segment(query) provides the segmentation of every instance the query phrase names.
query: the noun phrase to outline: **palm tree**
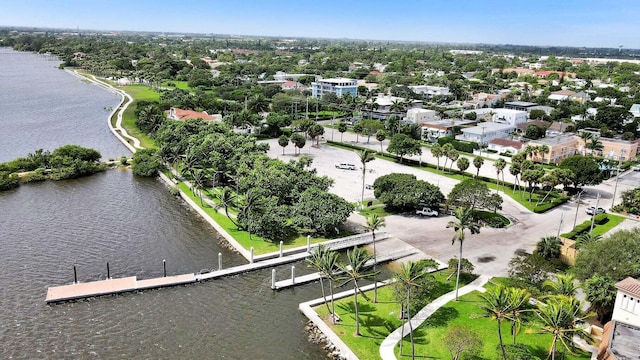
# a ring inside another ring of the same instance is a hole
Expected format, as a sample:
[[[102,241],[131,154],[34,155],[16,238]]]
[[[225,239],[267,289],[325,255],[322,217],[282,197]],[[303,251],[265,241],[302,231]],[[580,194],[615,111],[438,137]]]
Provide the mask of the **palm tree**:
[[[469,162],[467,158],[466,157],[462,157],[457,160],[456,164],[458,168],[463,174],[464,176],[464,172],[468,169],[469,165]]]
[[[572,338],[575,334],[583,338],[588,338],[591,336],[582,328],[577,326],[579,322],[585,320],[590,314],[586,315],[581,312],[581,303],[574,298],[560,295],[547,298],[546,304],[539,303],[536,313],[542,322],[541,333],[552,334],[552,342],[550,348],[549,356],[554,360],[558,341],[563,345],[563,347],[571,352],[571,346]]]
[[[476,172],[476,179],[479,175],[479,171],[483,164],[484,164],[484,160],[482,157],[478,156],[473,159],[473,164],[475,168],[476,166],[477,171]]]
[[[203,206],[203,201],[202,190],[204,189],[206,182],[207,176],[206,171],[200,168],[193,168],[192,173],[192,177],[193,185],[195,189],[196,190],[200,200],[200,206]]]
[[[226,215],[233,224],[237,227],[238,225],[229,214],[228,210],[230,206],[231,207],[235,206],[235,201],[237,196],[234,192],[230,187],[224,187],[221,192],[216,193],[216,197],[218,201],[217,203],[216,210],[223,206]]]
[[[354,304],[356,328],[355,335],[360,337],[359,323],[358,300],[358,293],[361,292],[366,299],[366,295],[359,289],[358,281],[361,280],[370,278],[375,274],[372,270],[368,270],[366,263],[373,259],[363,248],[354,247],[351,251],[347,251],[347,263],[338,263],[338,268],[343,274],[340,278],[346,281],[341,286],[349,282],[353,282],[354,288]]]
[[[411,289],[419,285],[418,280],[427,273],[429,266],[423,266],[410,260],[409,262],[401,264],[401,268],[394,276],[397,282],[399,282],[404,290],[404,296],[406,303],[402,305],[402,309],[406,309],[407,313],[406,317],[402,313],[401,339],[399,353],[402,354],[402,346],[404,335],[404,331],[405,319],[408,319],[409,323],[410,336],[410,340],[412,351],[412,359],[415,359],[415,351],[413,335],[413,330],[411,322],[411,311],[410,309]]]
[[[562,243],[557,237],[553,236],[544,236],[536,245],[536,252],[541,256],[546,259],[554,259],[559,257],[561,249]]]
[[[591,150],[591,154],[592,156],[596,155],[596,156],[600,154],[604,148],[602,141],[599,140],[599,138],[594,136],[590,140],[585,146],[586,148]]]
[[[500,158],[494,162],[494,168],[496,169],[497,179],[497,188],[499,191],[499,176],[506,166],[506,162],[504,159]]]
[[[438,144],[437,143],[433,145],[432,146],[430,149],[432,156],[436,158],[437,162],[437,171],[439,171],[439,158],[445,155],[442,147]]]
[[[338,268],[339,258],[339,254],[334,251],[328,251],[325,256],[322,260],[322,271],[327,278],[329,282],[329,286],[331,303],[331,314],[332,324],[335,325],[337,316],[335,312],[334,298],[333,289],[333,282],[336,278],[336,273]]]
[[[543,282],[543,288],[547,289],[554,295],[562,295],[570,297],[575,295],[578,287],[575,283],[575,276],[572,274],[557,274],[555,281],[547,280]]]
[[[374,154],[371,150],[365,149],[356,152],[360,161],[361,161],[362,167],[362,183],[361,200],[361,204],[363,208],[364,206],[364,197],[365,183],[366,167],[366,163],[371,162],[369,161],[375,160],[375,156]]]
[[[598,241],[602,239],[602,235],[594,235],[593,232],[586,232],[588,233],[584,233],[577,237],[575,245],[577,250],[578,249],[587,244],[593,242]]]
[[[459,252],[457,272],[455,290],[456,288],[455,300],[458,301],[458,292],[460,272],[461,271],[463,243],[465,238],[465,230],[468,229],[473,234],[480,234],[480,225],[473,220],[473,211],[469,208],[457,208],[455,211],[455,216],[456,220],[449,221],[447,228],[453,228],[455,232],[454,236],[452,239],[452,246],[457,239],[459,243]]]
[[[376,303],[377,301],[377,284],[375,274],[377,263],[376,241],[375,232],[382,227],[386,226],[384,218],[378,216],[377,214],[373,213],[367,218],[367,222],[365,226],[365,230],[372,232],[373,255],[374,263],[373,267],[374,273],[373,279],[374,285],[374,293],[373,302]]]
[[[450,171],[451,171],[453,164],[459,157],[460,156],[459,152],[455,149],[453,149],[448,152],[447,157],[451,162],[450,167]]]
[[[481,295],[483,302],[480,306],[486,313],[489,316],[497,321],[499,342],[501,350],[504,360],[508,360],[506,354],[502,338],[502,333],[501,326],[503,321],[507,320],[507,316],[511,311],[511,300],[509,296],[509,292],[507,288],[499,284],[498,286],[488,289],[485,293]]]
[[[591,308],[595,310],[597,318],[603,323],[605,323],[606,314],[610,313],[613,308],[615,302],[617,290],[615,286],[615,281],[607,275],[594,274],[592,277],[586,280],[583,287],[587,300],[591,304]]]
[[[525,313],[529,311],[529,305],[530,293],[526,289],[516,288],[509,288],[509,296],[511,303],[511,310],[507,313],[507,317],[512,323],[511,331],[513,339],[513,344],[516,345],[516,337],[522,323],[523,319]]]
[[[328,311],[332,318],[334,318],[333,312],[330,308],[326,298],[324,286],[324,278],[332,275],[334,271],[330,271],[330,273],[326,273],[325,270],[331,270],[329,269],[325,269],[325,260],[331,250],[323,244],[321,244],[314,248],[310,256],[306,259],[308,266],[316,268],[320,273],[320,283],[322,295],[323,299]]]
[[[386,131],[382,129],[378,130],[375,135],[376,139],[376,140],[380,142],[380,151],[382,154],[383,150],[383,142],[386,138]]]
[[[258,191],[254,189],[250,189],[246,194],[240,210],[240,214],[242,214],[246,222],[245,228],[249,234],[249,239],[252,240],[252,233],[251,218],[254,213],[261,211],[264,204],[265,199],[263,195]]]

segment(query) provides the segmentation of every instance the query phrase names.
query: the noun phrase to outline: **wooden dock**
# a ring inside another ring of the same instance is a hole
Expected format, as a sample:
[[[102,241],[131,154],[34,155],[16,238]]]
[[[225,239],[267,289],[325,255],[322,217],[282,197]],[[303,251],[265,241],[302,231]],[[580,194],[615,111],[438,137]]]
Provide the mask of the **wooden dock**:
[[[48,287],[45,303],[53,303],[72,300],[120,293],[187,284],[230,276],[303,260],[310,255],[306,247],[299,247],[282,253],[281,257],[279,253],[273,253],[254,258],[252,263],[237,266],[201,274],[187,274],[140,280],[134,276],[122,278],[102,280],[58,286]],[[370,234],[359,234],[345,238],[333,240],[326,243],[330,249],[335,250],[370,243],[372,239]],[[383,239],[388,237],[384,232],[377,237]],[[310,245],[310,250],[318,245]]]
[[[45,301],[47,303],[52,303],[91,297],[141,290],[186,284],[196,282],[196,278],[194,274],[186,274],[145,280],[138,280],[135,276],[116,279],[110,279],[52,287],[48,289]]]

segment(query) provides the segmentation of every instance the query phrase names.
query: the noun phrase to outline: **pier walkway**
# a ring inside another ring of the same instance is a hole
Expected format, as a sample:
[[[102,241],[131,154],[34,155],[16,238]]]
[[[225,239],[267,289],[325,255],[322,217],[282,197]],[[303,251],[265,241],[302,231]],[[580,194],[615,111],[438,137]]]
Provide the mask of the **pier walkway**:
[[[318,246],[318,244],[308,244],[310,245],[255,257],[251,263],[200,274],[187,274],[140,280],[134,276],[122,278],[101,280],[82,283],[77,283],[59,286],[49,287],[45,299],[45,303],[52,303],[78,299],[156,288],[167,287],[192,283],[225,277],[299,261],[303,260],[310,255],[310,250]],[[339,250],[372,242],[372,237],[370,233],[363,233],[322,243],[332,250]],[[381,240],[389,237],[385,232],[376,233],[376,239]]]
[[[290,287],[315,281],[321,279],[321,273],[319,272],[309,274],[275,282],[271,289],[278,290]],[[405,257],[415,254],[418,250],[414,248],[399,251],[385,255],[377,257],[377,262],[378,264],[399,259]],[[373,260],[369,260],[366,264],[366,266],[372,266],[374,262]]]

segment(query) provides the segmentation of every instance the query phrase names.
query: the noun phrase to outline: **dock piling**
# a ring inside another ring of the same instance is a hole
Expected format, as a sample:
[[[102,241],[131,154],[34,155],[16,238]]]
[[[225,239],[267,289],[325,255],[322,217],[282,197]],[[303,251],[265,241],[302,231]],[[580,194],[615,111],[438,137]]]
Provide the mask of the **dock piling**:
[[[108,261],[107,263],[107,279],[111,279],[110,272],[110,266]]]
[[[77,274],[76,267],[74,264],[73,268],[74,278],[74,284],[77,284],[78,283],[77,278]]]
[[[163,277],[166,277],[166,261],[167,260],[163,259]]]
[[[276,270],[274,269],[272,269],[272,279],[271,288],[274,289],[276,288]]]
[[[291,268],[291,278],[292,284],[295,284],[295,265],[292,265]]]
[[[222,254],[220,251],[218,254],[218,270],[222,270]]]

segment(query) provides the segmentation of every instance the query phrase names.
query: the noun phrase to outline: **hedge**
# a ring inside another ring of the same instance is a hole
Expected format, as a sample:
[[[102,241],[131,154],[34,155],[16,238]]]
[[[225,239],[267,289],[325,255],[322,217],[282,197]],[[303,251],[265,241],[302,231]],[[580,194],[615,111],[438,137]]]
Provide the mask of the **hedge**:
[[[584,222],[576,226],[573,230],[566,234],[562,234],[563,237],[575,240],[579,236],[589,231],[591,228],[592,220],[585,220]],[[607,214],[599,214],[594,217],[594,224],[601,225],[606,223],[610,220]]]
[[[488,211],[480,210],[475,210],[474,215],[478,218],[483,221],[489,226],[493,228],[503,228],[509,225],[510,223],[509,219],[500,214]]]
[[[456,140],[451,137],[440,137],[438,140],[438,144],[443,145],[449,143],[457,150],[463,152],[473,154],[473,151],[479,149],[478,143],[474,142],[464,142]]]

